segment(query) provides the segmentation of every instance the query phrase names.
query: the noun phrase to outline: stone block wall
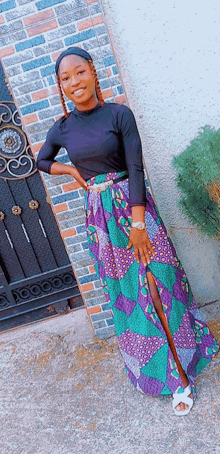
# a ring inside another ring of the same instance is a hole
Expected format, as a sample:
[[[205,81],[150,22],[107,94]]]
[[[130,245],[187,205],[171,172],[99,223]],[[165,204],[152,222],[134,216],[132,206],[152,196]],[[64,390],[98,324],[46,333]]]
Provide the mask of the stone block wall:
[[[0,55],[12,95],[19,110],[21,119],[31,145],[32,152],[36,156],[44,141],[48,130],[63,113],[58,94],[55,77],[55,61],[59,54],[67,47],[71,45],[77,45],[90,52],[95,64],[104,98],[108,102],[126,103],[126,99],[101,9],[100,1],[92,0],[8,0],[0,2]],[[42,173],[42,178],[47,193],[69,256],[92,324],[97,336],[106,337],[114,333],[114,326],[109,308],[105,301],[105,297],[91,261],[89,254],[85,231],[83,210],[84,192],[70,176],[52,176]],[[70,163],[65,149],[61,149],[57,158],[61,163]],[[72,102],[67,102],[69,109],[73,107]]]

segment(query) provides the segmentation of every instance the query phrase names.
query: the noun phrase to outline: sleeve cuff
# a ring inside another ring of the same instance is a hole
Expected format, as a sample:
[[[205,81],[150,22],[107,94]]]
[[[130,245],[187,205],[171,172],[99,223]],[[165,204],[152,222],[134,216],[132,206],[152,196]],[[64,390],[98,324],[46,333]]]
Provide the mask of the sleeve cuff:
[[[145,208],[147,204],[147,200],[146,202],[141,202],[139,203],[135,202],[131,202],[129,203],[130,207],[135,206],[145,206]]]
[[[51,167],[54,163],[55,162],[57,161],[53,161],[49,163],[48,169],[48,173],[51,174]]]

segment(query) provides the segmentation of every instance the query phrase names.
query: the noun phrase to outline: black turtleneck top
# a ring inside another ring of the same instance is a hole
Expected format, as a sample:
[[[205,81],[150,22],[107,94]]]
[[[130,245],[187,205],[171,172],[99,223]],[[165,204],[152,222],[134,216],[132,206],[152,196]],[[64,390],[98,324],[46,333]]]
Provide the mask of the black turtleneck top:
[[[127,106],[114,103],[104,103],[103,107],[98,103],[95,107],[87,111],[80,111],[75,108],[70,114],[69,118],[63,117],[58,120],[49,130],[44,144],[39,152],[37,159],[37,165],[38,169],[49,174],[51,165],[56,162],[55,157],[63,146],[67,151],[69,158],[85,180],[97,175],[110,172],[119,172],[128,170],[129,180],[130,202],[130,206],[141,205],[146,205],[146,193],[142,157],[142,151],[141,142],[136,123],[133,113]]]

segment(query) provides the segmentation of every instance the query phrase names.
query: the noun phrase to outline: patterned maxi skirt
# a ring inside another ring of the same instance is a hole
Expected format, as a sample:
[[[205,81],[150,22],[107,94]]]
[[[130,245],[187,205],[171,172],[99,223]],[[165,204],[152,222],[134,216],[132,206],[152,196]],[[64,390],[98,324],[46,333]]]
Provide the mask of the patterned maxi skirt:
[[[94,263],[97,274],[101,280],[108,304],[112,312],[120,350],[125,363],[126,370],[131,381],[138,390],[149,395],[168,395],[176,391],[183,392],[182,382],[164,330],[154,306],[148,286],[145,266],[135,260],[133,249],[127,250],[129,233],[132,220],[129,202],[129,195],[128,178],[109,187],[104,191],[98,193],[94,191],[85,191],[85,204],[86,228],[90,253]],[[148,266],[155,279],[162,304],[175,345],[178,357],[191,385],[193,393],[195,394],[194,379],[202,369],[206,367],[218,350],[217,344],[195,304],[189,284],[183,268],[176,255],[175,250],[152,198],[147,190],[147,205],[145,215],[146,229],[156,253]],[[122,176],[125,172],[101,174],[90,179],[89,184],[99,183]]]

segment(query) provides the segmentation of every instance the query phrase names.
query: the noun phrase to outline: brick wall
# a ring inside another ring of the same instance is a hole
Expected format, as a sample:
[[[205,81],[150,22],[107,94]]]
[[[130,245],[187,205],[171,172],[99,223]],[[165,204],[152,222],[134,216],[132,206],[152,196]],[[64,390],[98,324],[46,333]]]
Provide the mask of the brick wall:
[[[20,112],[20,116],[31,145],[32,151],[36,155],[44,141],[48,130],[62,114],[62,110],[56,86],[54,69],[56,57],[67,47],[71,45],[77,45],[88,51],[94,60],[104,98],[108,102],[117,102],[122,103],[126,102],[113,52],[99,2],[95,0],[41,0],[37,1],[23,0],[8,0],[0,2],[0,56],[17,106]],[[56,218],[85,303],[93,326],[98,337],[105,337],[114,333],[113,321],[99,281],[97,277],[89,255],[84,223],[83,202],[83,196],[84,192],[70,176],[52,176],[42,173],[43,182],[51,201],[52,208]],[[70,163],[65,149],[61,149],[58,156],[58,160],[63,163]],[[73,107],[72,102],[67,102],[69,109]]]

